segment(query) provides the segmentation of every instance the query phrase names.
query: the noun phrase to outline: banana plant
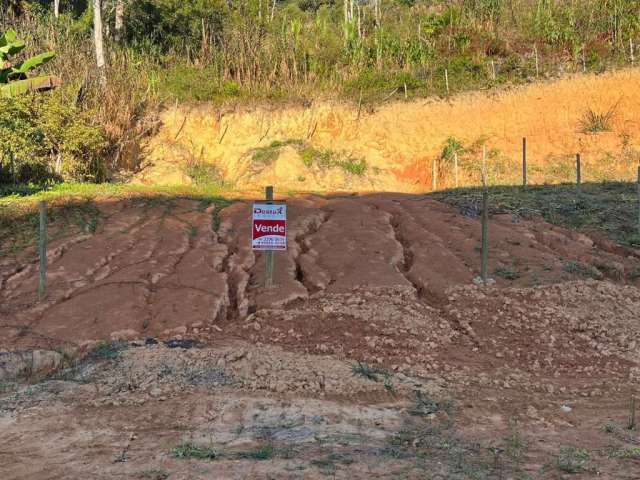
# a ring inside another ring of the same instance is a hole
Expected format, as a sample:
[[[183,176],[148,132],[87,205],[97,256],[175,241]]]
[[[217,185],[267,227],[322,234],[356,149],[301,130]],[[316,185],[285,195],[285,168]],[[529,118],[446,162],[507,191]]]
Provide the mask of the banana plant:
[[[55,57],[55,53],[51,51],[42,53],[15,64],[11,63],[11,57],[20,53],[25,47],[25,43],[17,38],[17,34],[14,30],[10,30],[0,37],[0,95],[5,96],[14,96],[31,91],[35,91],[54,88],[60,84],[60,80],[52,76],[43,76],[31,78],[27,78],[27,73],[37,68],[46,63]]]

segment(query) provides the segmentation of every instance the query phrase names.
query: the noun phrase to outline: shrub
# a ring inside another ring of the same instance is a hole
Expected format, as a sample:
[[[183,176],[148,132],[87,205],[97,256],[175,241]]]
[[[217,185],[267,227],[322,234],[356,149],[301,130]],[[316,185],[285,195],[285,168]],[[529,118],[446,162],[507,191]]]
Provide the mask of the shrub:
[[[107,171],[103,159],[107,144],[101,127],[93,125],[74,106],[67,103],[60,94],[44,95],[31,94],[12,98],[6,97],[0,98],[0,183],[45,183],[59,179],[90,181],[100,181],[105,179]]]

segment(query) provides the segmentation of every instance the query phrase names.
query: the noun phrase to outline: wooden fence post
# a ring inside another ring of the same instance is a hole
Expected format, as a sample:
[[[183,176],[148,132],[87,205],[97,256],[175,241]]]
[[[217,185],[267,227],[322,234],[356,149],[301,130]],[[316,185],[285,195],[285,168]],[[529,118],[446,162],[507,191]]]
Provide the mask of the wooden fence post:
[[[638,166],[637,181],[637,186],[638,206],[638,234],[640,237],[640,166]]]
[[[527,138],[523,136],[522,147],[522,177],[523,187],[527,187]]]
[[[581,155],[578,153],[576,156],[576,191],[578,195],[579,196],[581,192]]]
[[[445,69],[445,80],[447,96],[449,96],[450,91],[449,86],[448,69]]]
[[[434,158],[432,161],[432,191],[436,191],[437,189],[437,177],[438,171],[437,164],[437,160]]]
[[[274,259],[274,251],[268,250],[265,257],[266,263],[265,267],[266,269],[265,287],[270,289],[273,285]],[[273,186],[267,186],[265,190],[266,203],[269,204],[273,203],[274,196],[273,191]]]
[[[46,280],[47,258],[47,201],[39,201],[39,230],[38,241],[39,263],[39,273],[38,296],[39,300],[42,300],[46,294]]]
[[[456,151],[454,154],[454,163],[455,181],[455,185],[457,189],[459,186],[459,171],[458,158],[458,154]]]
[[[482,197],[482,242],[481,265],[481,277],[483,284],[487,285],[488,277],[488,210],[489,206],[488,195],[488,188],[485,183],[483,190]]]

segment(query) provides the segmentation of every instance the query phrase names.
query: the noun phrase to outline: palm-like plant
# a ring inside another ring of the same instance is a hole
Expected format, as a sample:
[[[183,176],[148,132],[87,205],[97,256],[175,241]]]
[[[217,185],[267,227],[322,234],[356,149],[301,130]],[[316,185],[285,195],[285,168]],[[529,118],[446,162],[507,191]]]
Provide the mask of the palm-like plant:
[[[48,89],[53,88],[59,84],[59,80],[51,76],[43,76],[27,78],[27,73],[34,69],[39,67],[54,58],[56,53],[49,51],[26,59],[16,64],[12,63],[11,58],[21,52],[25,47],[25,43],[17,38],[17,34],[14,30],[10,30],[0,37],[0,95],[5,96],[13,96],[30,91]]]

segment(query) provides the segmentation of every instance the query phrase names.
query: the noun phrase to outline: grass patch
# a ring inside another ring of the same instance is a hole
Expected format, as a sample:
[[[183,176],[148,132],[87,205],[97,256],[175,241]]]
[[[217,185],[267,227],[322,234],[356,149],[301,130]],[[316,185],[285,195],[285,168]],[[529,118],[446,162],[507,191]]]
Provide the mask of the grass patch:
[[[617,105],[614,105],[611,109],[605,112],[597,112],[590,108],[584,114],[580,121],[581,129],[583,133],[589,133],[593,134],[612,131],[612,123]]]
[[[97,359],[108,360],[115,359],[119,357],[120,353],[128,348],[127,344],[123,342],[113,342],[100,341],[96,345],[90,353],[89,353],[88,357],[92,359]]]
[[[323,475],[334,475],[340,465],[346,466],[354,463],[352,456],[348,454],[336,453],[331,453],[324,458],[311,460],[310,464],[318,468]]]
[[[368,165],[365,159],[349,156],[343,158],[337,153],[331,150],[320,150],[310,146],[306,146],[300,150],[300,154],[303,164],[308,168],[316,167],[322,170],[326,170],[334,168],[339,168],[349,175],[362,176],[367,172]]]
[[[611,458],[632,459],[640,459],[640,447],[632,447],[628,448],[621,448],[610,451],[609,455]]]
[[[98,202],[115,199],[126,200],[138,199],[148,204],[165,202],[174,199],[188,199],[198,201],[205,207],[214,204],[222,208],[233,203],[221,197],[227,187],[215,183],[205,182],[188,186],[150,186],[126,184],[93,184],[63,183],[40,188],[26,186],[2,189],[0,200],[0,257],[17,254],[27,248],[36,246],[37,241],[38,221],[38,202],[45,199],[48,203],[49,241],[52,242],[79,233],[94,233],[98,230],[102,217],[98,208]],[[219,213],[217,208],[213,216]]]
[[[587,470],[587,466],[591,456],[588,450],[571,446],[566,446],[561,448],[559,453],[555,459],[555,467],[559,470],[566,473],[572,474],[585,472]]]
[[[503,266],[498,266],[494,271],[495,275],[508,280],[517,280],[521,276],[519,271],[515,267]]]
[[[202,186],[215,186],[222,187],[224,183],[223,177],[217,166],[211,163],[199,160],[200,161],[190,162],[187,166],[185,172],[195,185]]]
[[[267,146],[263,147],[259,147],[253,150],[251,158],[253,164],[264,167],[268,166],[278,159],[281,148],[289,145],[302,146],[304,142],[298,139],[288,139],[280,141],[278,140],[272,142]]]
[[[583,183],[580,199],[576,198],[574,184],[530,186],[525,189],[518,186],[496,186],[489,189],[491,214],[510,213],[516,217],[529,218],[540,216],[547,222],[569,228],[602,234],[623,245],[631,246],[640,245],[640,238],[636,238],[637,234],[637,199],[636,184],[629,182],[605,182],[601,183]],[[431,193],[431,197],[452,205],[463,211],[475,210],[481,203],[482,191],[480,187],[447,190]]]
[[[165,470],[161,468],[152,468],[150,469],[143,470],[133,474],[134,478],[144,479],[151,480],[165,480],[169,477],[169,473]]]
[[[567,273],[584,277],[600,280],[603,278],[603,274],[595,266],[575,261],[569,261],[564,264],[563,270]]]
[[[219,457],[219,453],[212,448],[197,445],[189,442],[185,442],[177,446],[171,450],[171,454],[172,458],[185,459],[213,460]]]
[[[354,376],[360,376],[369,380],[377,382],[379,381],[379,376],[388,374],[385,370],[372,367],[365,363],[359,361],[352,366],[352,372]]]
[[[449,400],[441,400],[441,401],[432,399],[426,396],[419,391],[416,391],[416,397],[413,405],[409,410],[409,414],[416,416],[426,416],[440,412],[451,413],[453,408],[453,403]]]
[[[246,459],[262,461],[271,459],[275,456],[276,452],[272,444],[267,444],[248,451],[238,452],[236,455],[237,458],[242,459]]]

